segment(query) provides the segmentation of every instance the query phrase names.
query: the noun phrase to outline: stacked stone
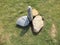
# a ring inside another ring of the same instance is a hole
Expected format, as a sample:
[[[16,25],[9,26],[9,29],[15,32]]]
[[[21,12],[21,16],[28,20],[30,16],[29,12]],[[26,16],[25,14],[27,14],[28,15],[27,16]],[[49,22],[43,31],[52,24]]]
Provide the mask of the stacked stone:
[[[32,9],[32,15],[35,17],[32,21],[33,27],[34,31],[33,29],[34,32],[38,33],[44,25],[44,21],[42,20],[42,16],[39,15],[39,13],[36,9]]]
[[[28,15],[27,16],[23,16],[19,18],[18,19],[16,23],[18,25],[24,27],[29,25],[30,21],[32,21],[33,17],[32,13],[32,9],[31,6],[28,6]]]

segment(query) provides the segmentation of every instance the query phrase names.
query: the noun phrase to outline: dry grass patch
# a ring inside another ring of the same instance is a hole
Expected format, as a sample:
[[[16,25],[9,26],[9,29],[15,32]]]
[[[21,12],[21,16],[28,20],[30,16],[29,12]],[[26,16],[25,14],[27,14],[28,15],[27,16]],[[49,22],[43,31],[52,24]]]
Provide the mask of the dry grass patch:
[[[1,34],[0,37],[0,44],[9,43],[10,45],[11,41],[10,43],[10,37],[9,33],[4,33],[6,34]]]
[[[4,28],[2,27],[4,27],[2,23],[0,23],[0,35],[4,30]]]
[[[50,35],[54,42],[58,41],[56,39],[55,40],[57,31],[55,25],[56,24],[52,24],[51,30],[50,31]]]

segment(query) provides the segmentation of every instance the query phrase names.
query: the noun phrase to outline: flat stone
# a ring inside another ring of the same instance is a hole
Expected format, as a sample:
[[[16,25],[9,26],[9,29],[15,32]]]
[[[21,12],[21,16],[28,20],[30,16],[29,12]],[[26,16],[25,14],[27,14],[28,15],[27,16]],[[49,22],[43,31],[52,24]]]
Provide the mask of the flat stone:
[[[39,13],[36,9],[32,9],[32,14],[33,16],[37,16]]]
[[[41,15],[40,17],[39,15],[35,17],[32,22],[33,24],[34,32],[36,32],[36,33],[40,31],[40,30],[44,25],[44,20],[43,22]]]
[[[29,21],[27,17],[27,16],[23,16],[19,18],[18,17],[16,24],[24,27],[25,25],[26,27],[29,23]]]

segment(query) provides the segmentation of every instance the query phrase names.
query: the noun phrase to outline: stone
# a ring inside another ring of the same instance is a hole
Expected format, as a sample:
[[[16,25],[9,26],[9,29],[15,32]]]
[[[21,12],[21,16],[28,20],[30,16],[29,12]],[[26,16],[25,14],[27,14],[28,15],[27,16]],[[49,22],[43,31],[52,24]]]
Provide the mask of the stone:
[[[30,6],[28,6],[28,14],[27,16],[30,22],[31,21],[33,20],[32,10],[32,7]]]
[[[44,20],[43,22],[41,15],[40,17],[39,15],[35,17],[32,22],[33,26],[34,31],[33,29],[33,31],[37,33],[41,30],[40,29],[44,26]]]
[[[36,9],[32,9],[32,14],[33,16],[37,16],[39,13]]]
[[[29,24],[29,20],[28,20],[27,16],[23,16],[19,18],[18,18],[16,22],[16,24],[23,27],[28,25]]]

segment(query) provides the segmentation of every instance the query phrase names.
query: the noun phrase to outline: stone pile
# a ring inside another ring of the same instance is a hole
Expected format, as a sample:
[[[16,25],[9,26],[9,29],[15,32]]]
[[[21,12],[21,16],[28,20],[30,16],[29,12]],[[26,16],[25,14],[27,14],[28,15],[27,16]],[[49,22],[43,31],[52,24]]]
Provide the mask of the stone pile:
[[[28,25],[30,25],[28,24],[32,21],[33,28],[34,30],[33,31],[37,33],[37,32],[41,31],[40,30],[44,25],[44,21],[42,19],[42,15],[41,17],[36,9],[32,9],[31,6],[28,6],[28,15],[27,16],[23,16],[18,19],[16,23],[16,24],[24,27]],[[35,17],[34,19],[32,18]]]

